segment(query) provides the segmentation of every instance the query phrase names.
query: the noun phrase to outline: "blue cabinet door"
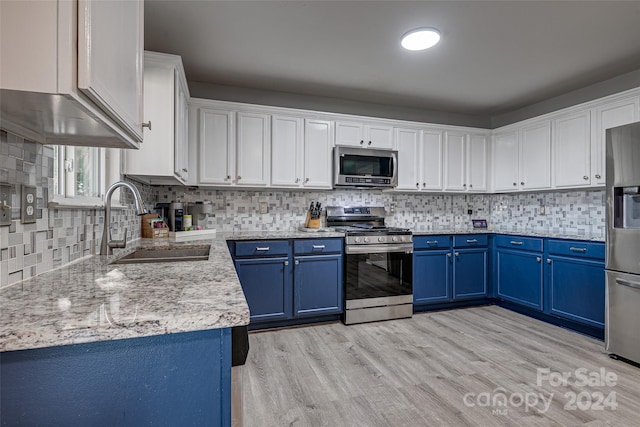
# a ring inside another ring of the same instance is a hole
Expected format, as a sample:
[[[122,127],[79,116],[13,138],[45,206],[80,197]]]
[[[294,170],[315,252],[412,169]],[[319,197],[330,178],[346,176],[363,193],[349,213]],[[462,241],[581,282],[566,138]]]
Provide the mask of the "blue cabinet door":
[[[317,256],[304,256],[296,257],[294,263],[294,315],[299,317],[341,313],[343,310],[342,255],[319,255]]]
[[[241,259],[236,260],[236,270],[250,310],[250,316],[251,322],[284,319],[290,318],[292,313],[291,270],[289,263],[289,258],[280,257],[276,258],[263,258]]]
[[[453,296],[454,300],[461,299],[486,297],[488,292],[488,249],[485,248],[481,249],[463,249],[454,251],[453,264]]]
[[[549,256],[547,263],[548,273],[548,290],[549,294],[547,311],[552,314],[599,328],[604,328],[605,304],[605,273],[604,262],[557,256]]]
[[[420,304],[451,301],[450,275],[452,258],[451,250],[431,250],[429,251],[418,251],[414,252],[413,288],[414,304]]]
[[[496,263],[497,297],[505,300],[520,304],[535,309],[542,310],[543,282],[543,272],[542,255],[530,252],[503,250],[498,249],[496,253]]]

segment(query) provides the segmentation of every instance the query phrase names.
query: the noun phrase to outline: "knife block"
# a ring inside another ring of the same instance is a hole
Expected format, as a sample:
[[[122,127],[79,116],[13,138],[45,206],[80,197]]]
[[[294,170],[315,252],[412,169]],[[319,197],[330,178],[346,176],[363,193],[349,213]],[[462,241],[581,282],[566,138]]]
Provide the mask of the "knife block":
[[[307,211],[307,214],[305,223],[305,227],[308,228],[312,228],[317,229],[315,228],[320,228],[320,219],[311,219],[311,216],[310,211]]]

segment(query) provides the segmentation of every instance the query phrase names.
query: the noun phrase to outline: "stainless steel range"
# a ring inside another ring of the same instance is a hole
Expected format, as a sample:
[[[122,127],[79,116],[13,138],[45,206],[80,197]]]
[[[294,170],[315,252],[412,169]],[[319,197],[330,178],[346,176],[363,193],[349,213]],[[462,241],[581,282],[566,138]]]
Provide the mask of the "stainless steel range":
[[[385,207],[327,207],[327,225],[345,233],[345,313],[343,317],[344,324],[350,324],[409,317],[413,315],[412,260],[413,246],[411,230],[407,229],[388,227],[384,225]]]

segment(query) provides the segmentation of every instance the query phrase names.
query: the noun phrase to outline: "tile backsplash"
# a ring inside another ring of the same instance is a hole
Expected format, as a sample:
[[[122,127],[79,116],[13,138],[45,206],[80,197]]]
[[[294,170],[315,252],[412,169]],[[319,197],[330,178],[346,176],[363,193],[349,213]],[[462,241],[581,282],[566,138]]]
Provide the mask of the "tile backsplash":
[[[397,194],[375,190],[296,191],[286,190],[238,190],[173,187],[153,187],[136,183],[147,205],[152,207],[156,202],[178,200],[190,203],[197,201],[212,201],[214,213],[199,223],[220,231],[293,230],[303,224],[310,201],[317,201],[325,205],[381,205],[387,209],[387,224],[419,231],[438,230],[470,230],[472,218],[487,218],[491,230],[507,232],[531,231],[563,235],[605,236],[605,190],[489,195]],[[12,185],[12,206],[19,206],[20,185],[31,185],[37,188],[37,219],[35,224],[21,224],[18,209],[12,209],[12,225],[0,227],[0,286],[5,286],[50,270],[99,251],[104,219],[103,209],[49,209],[47,205],[53,190],[53,149],[0,130],[0,182]],[[112,230],[114,238],[122,238],[122,230],[128,227],[130,240],[140,237],[140,220],[133,208],[133,201],[128,191],[121,191],[121,202],[126,208],[112,210]],[[266,203],[268,213],[260,214],[260,203]]]
[[[49,196],[53,194],[53,161],[54,151],[52,147],[33,142],[4,131],[0,129],[0,182],[10,184],[12,188],[12,224],[8,226],[0,226],[0,286],[11,284],[61,266],[98,251],[104,224],[104,209],[51,209],[47,207]],[[133,202],[128,192],[121,191],[121,203],[128,208],[112,210],[112,229],[114,238],[122,238],[122,230],[128,227],[130,240],[140,237],[140,220],[132,206]],[[36,186],[36,222],[31,224],[21,224],[19,210],[22,184]],[[136,184],[140,190],[144,200],[151,205],[155,204],[157,196],[157,188]]]
[[[342,205],[378,205],[387,208],[387,225],[410,228],[417,231],[444,230],[470,230],[472,218],[487,218],[491,230],[509,232],[528,231],[603,237],[605,231],[604,190],[538,193],[474,195],[396,194],[377,190],[293,191],[255,191],[188,189],[175,187],[159,187],[159,201],[178,200],[189,203],[200,201],[212,201],[214,213],[206,219],[207,227],[222,231],[294,230],[304,222],[307,208],[312,201],[319,201],[323,206]],[[260,214],[260,203],[267,203],[268,214]]]

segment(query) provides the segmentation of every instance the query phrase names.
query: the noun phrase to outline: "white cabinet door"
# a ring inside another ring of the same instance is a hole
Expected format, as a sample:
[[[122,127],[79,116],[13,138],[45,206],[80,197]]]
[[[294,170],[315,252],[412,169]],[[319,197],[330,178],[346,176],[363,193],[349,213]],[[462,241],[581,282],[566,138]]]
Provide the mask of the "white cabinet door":
[[[199,150],[200,154],[199,173],[199,184],[232,185],[235,177],[235,141],[234,112],[204,108],[200,108],[199,119]]]
[[[396,128],[395,133],[396,146],[398,153],[398,181],[397,190],[416,191],[420,188],[420,154],[420,134],[419,130]]]
[[[467,151],[467,178],[467,189],[471,192],[487,192],[487,168],[488,148],[487,135],[469,134],[468,136]]]
[[[465,156],[465,135],[461,133],[445,132],[444,151],[444,157],[445,161],[444,166],[445,179],[444,180],[444,191],[466,191],[465,165],[466,161]]]
[[[332,145],[333,135],[332,122],[324,120],[310,119],[305,119],[304,156],[304,177],[303,184],[305,188],[316,188],[327,189],[332,188]]]
[[[179,73],[176,69],[175,74],[175,166],[175,175],[185,183],[189,183],[189,141],[188,132],[189,126],[188,122],[189,118],[188,105],[188,89],[186,86],[186,82],[179,77]]]
[[[554,183],[556,188],[577,187],[590,185],[591,165],[590,157],[591,145],[590,139],[591,135],[590,111],[559,118],[554,121],[553,132],[553,159]]]
[[[264,186],[269,185],[270,169],[270,116],[263,114],[244,112],[237,112],[237,119],[236,162],[236,184],[246,186]]]
[[[335,141],[335,145],[353,146],[357,146],[361,147],[365,145],[364,136],[364,127],[362,123],[356,122],[336,121],[335,125],[336,129]]]
[[[520,134],[519,165],[520,175],[520,180],[519,184],[521,190],[532,190],[547,189],[551,187],[551,124],[549,120],[544,122],[522,128]]]
[[[421,166],[421,175],[420,186],[421,190],[434,191],[441,191],[443,187],[442,180],[443,148],[443,137],[442,132],[438,131],[426,130],[422,132],[422,140],[421,149],[419,154]]]
[[[628,99],[608,103],[595,109],[595,137],[592,146],[591,163],[592,185],[605,185],[606,145],[606,129],[631,123],[640,120],[640,99],[637,95]]]
[[[272,120],[271,166],[271,184],[275,186],[299,187],[301,185],[303,170],[303,120],[299,118],[273,115]]]
[[[370,124],[365,126],[365,145],[370,148],[393,149],[393,128],[392,126]]]
[[[134,136],[142,138],[143,84],[143,1],[78,0],[78,87],[102,109]]]
[[[519,148],[517,131],[508,132],[495,134],[493,138],[493,168],[494,190],[497,192],[510,191],[514,191],[518,189],[518,162],[519,156],[518,154]]]

